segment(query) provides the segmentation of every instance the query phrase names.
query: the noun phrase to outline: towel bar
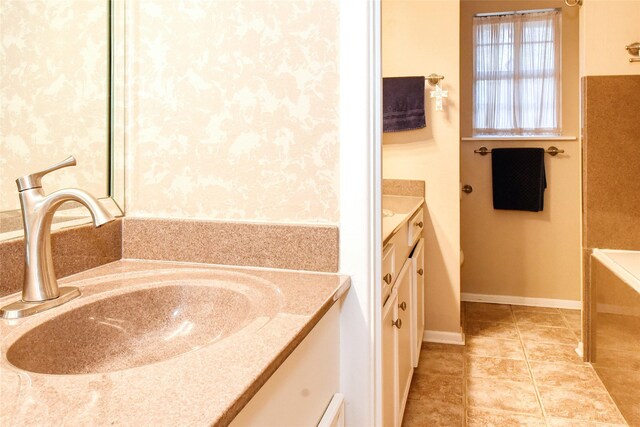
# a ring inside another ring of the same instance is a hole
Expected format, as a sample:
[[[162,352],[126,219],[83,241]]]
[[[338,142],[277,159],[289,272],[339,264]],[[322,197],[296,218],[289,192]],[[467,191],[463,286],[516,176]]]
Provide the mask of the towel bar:
[[[550,146],[547,150],[545,150],[546,153],[551,155],[552,156],[556,156],[557,154],[564,153],[565,151],[554,146]],[[491,150],[484,146],[482,146],[478,149],[473,151],[476,153],[483,155],[482,156],[488,155],[487,154],[491,153]]]

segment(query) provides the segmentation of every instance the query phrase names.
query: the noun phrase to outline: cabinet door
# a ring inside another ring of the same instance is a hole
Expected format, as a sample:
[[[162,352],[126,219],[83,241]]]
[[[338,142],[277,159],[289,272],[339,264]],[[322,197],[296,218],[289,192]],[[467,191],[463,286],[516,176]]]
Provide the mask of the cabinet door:
[[[382,340],[382,423],[383,427],[395,427],[397,418],[397,396],[398,392],[397,373],[397,329],[396,325],[397,315],[397,291],[393,289],[383,309]]]
[[[424,313],[424,286],[425,282],[424,263],[424,239],[420,239],[411,257],[412,267],[412,293],[413,299],[412,334],[414,334],[414,338],[412,350],[413,360],[413,366],[417,368],[418,364],[423,337],[425,324]]]
[[[412,350],[413,346],[413,335],[411,332],[411,316],[412,312],[411,289],[411,262],[407,260],[398,276],[396,284],[398,291],[397,305],[398,307],[398,318],[401,322],[398,326],[398,382],[399,386],[398,417],[397,425],[401,425],[402,418],[408,393],[413,372]]]

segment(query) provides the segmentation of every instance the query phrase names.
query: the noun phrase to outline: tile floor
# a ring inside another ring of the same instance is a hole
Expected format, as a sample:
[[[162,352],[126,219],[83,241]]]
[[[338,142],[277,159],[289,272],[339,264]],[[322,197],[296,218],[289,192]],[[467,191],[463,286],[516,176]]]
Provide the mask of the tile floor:
[[[466,346],[423,344],[419,366],[414,373],[403,422],[404,427],[423,426],[576,426],[584,427],[628,425],[590,365],[583,363],[574,350],[579,340],[580,328],[580,313],[576,310],[569,310],[475,303],[466,303],[464,309]]]

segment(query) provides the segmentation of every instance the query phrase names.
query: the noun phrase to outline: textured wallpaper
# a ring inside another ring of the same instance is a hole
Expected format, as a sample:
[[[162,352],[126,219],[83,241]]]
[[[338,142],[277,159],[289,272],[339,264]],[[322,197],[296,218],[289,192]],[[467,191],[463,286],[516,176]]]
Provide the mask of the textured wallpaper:
[[[127,153],[127,215],[138,216],[327,223],[338,223],[339,159],[338,128],[338,0],[290,1],[174,1],[140,0],[128,3],[128,57],[130,62],[127,79],[129,97]]]
[[[42,181],[47,192],[70,186],[86,189],[96,196],[105,196],[107,192],[108,80],[107,56],[108,50],[108,0],[0,0],[0,211],[19,208],[15,179],[19,176],[38,171],[73,154],[78,159],[78,166],[49,175]]]

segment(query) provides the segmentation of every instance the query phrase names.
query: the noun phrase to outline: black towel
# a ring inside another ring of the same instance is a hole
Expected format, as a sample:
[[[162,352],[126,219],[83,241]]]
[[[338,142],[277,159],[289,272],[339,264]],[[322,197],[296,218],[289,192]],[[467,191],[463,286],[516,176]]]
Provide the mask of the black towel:
[[[425,79],[423,75],[420,77],[405,77],[383,78],[383,132],[392,132],[410,130],[422,128],[426,126],[424,103],[425,87]]]
[[[545,149],[541,148],[493,148],[492,153],[493,203],[494,209],[534,211],[543,211],[544,193],[547,186],[544,162]]]

